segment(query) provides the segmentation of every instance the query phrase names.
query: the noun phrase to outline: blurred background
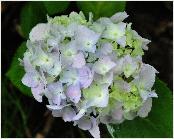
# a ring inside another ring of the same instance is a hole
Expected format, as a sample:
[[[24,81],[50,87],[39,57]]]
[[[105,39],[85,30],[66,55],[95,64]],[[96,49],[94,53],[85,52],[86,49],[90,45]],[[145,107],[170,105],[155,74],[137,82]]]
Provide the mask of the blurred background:
[[[15,71],[17,70],[10,71],[10,74],[6,74],[10,69],[14,54],[22,42],[26,41],[28,33],[33,26],[39,22],[45,22],[47,13],[51,16],[66,14],[68,14],[73,11],[79,12],[80,11],[88,12],[96,10],[88,8],[85,2],[56,2],[56,4],[52,2],[17,2],[1,2],[1,79],[1,129],[1,136],[5,138],[8,137],[63,137],[69,138],[84,137],[91,137],[88,133],[83,131],[72,125],[72,123],[66,123],[60,118],[53,118],[45,106],[46,100],[42,103],[38,103],[31,97],[25,95],[25,88],[21,89],[20,83],[14,79],[21,74]],[[126,11],[129,16],[125,21],[133,23],[132,26],[141,36],[152,41],[149,45],[149,49],[143,57],[144,62],[154,66],[159,72],[158,77],[165,82],[166,82],[168,87],[172,90],[173,80],[173,2],[164,2],[123,2],[119,3],[107,2],[88,2],[95,8],[102,3],[105,7],[98,7],[99,14],[94,18],[96,19],[100,16],[109,16],[118,11]],[[109,137],[106,129],[101,124],[102,133],[102,137]],[[14,63],[18,67],[18,63]],[[114,3],[116,7],[113,7]],[[114,13],[109,13],[111,11]]]

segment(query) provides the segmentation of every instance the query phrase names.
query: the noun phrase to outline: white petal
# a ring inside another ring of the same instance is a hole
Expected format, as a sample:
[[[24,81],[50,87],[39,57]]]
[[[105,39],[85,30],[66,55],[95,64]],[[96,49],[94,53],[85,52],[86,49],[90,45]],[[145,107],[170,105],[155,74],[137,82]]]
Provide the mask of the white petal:
[[[77,115],[73,117],[73,121],[75,120],[79,120],[82,116],[83,117],[86,111],[85,109],[81,109]]]
[[[130,15],[126,15],[128,14],[125,12],[118,12],[112,16],[111,19],[113,23],[116,23],[121,22]]]
[[[143,64],[143,65],[138,78],[137,79],[136,78],[134,82],[139,86],[145,89],[146,90],[147,90],[151,89],[155,81],[155,75],[156,77],[155,73],[158,73],[155,68],[147,64]]]
[[[91,30],[88,28],[84,26],[80,25],[81,26],[78,26],[75,39],[76,39],[78,48],[80,49],[78,50],[81,50],[85,52],[85,51],[94,53],[96,50],[96,44],[100,36],[100,35],[96,33],[92,30]]]
[[[104,75],[108,72],[114,67],[117,65],[112,61],[111,60],[109,57],[105,56],[106,57],[101,58],[96,62],[94,63],[93,68],[93,69],[96,73]]]
[[[154,92],[156,91],[149,91],[141,90],[140,93],[140,95],[144,101],[148,99],[149,98],[154,97],[158,97],[156,93]]]
[[[126,36],[123,36],[119,38],[115,41],[122,47],[125,47],[126,45]]]
[[[59,110],[65,107],[66,106],[60,105],[46,105],[48,109],[53,110]]]

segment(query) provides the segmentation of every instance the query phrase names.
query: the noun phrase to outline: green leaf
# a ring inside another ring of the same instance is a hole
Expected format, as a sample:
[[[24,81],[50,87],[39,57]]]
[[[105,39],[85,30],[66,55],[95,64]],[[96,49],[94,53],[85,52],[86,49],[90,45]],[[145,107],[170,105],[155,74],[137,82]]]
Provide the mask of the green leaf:
[[[123,11],[125,10],[126,2],[124,1],[92,1],[94,2],[90,1],[77,1],[77,5],[80,10],[83,11],[86,16],[88,16],[89,12],[92,12],[94,15],[94,19],[96,19],[100,17],[107,17],[111,16],[117,12]]]
[[[26,42],[23,42],[19,47],[16,52],[12,60],[11,66],[10,67],[6,74],[6,75],[15,87],[16,87],[24,94],[28,96],[32,96],[31,91],[29,88],[22,84],[21,80],[25,73],[24,69],[25,68],[21,66],[19,61],[18,58],[22,58],[24,53],[25,52],[27,48],[26,46]]]
[[[45,7],[49,15],[54,15],[52,14],[60,13],[64,11],[68,8],[69,4],[69,2],[67,1],[43,1]]]
[[[143,119],[138,117],[135,119],[130,121],[126,121],[119,125],[115,125],[111,124],[107,125],[108,130],[110,133],[112,137],[125,137],[130,138],[130,137],[134,138],[136,137],[141,138],[146,137],[163,137],[167,138],[172,137],[173,131],[172,126],[173,120],[172,122],[173,114],[172,109],[173,111],[172,104],[172,93],[166,85],[166,84],[158,79],[157,79],[155,83],[154,87],[158,95],[158,98],[154,98],[153,101],[152,109],[148,117]]]
[[[42,2],[29,2],[25,5],[24,6],[21,11],[20,18],[20,22],[23,36],[28,39],[29,33],[31,30],[37,23],[44,22],[46,21],[46,13],[47,15],[45,7]]]

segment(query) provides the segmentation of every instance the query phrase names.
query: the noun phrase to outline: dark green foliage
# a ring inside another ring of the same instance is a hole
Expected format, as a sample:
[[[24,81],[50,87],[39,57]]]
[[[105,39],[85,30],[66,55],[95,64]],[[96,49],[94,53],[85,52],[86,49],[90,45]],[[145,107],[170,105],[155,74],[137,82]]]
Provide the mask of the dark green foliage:
[[[16,52],[13,58],[10,68],[6,74],[7,78],[8,77],[15,87],[17,87],[20,91],[26,95],[31,96],[32,96],[30,88],[29,88],[22,84],[21,80],[25,73],[24,69],[25,68],[19,65],[20,63],[18,59],[19,58],[23,58],[23,55],[27,48],[26,46],[26,42],[23,42],[19,47]]]
[[[126,2],[124,1],[108,1],[110,2],[104,1],[78,1],[77,4],[78,8],[82,11],[83,11],[86,16],[88,16],[88,13],[91,12],[94,14],[94,19],[98,19],[100,17],[107,17],[111,16],[117,12],[123,11],[125,10]]]
[[[48,14],[51,15],[58,13],[60,13],[64,11],[68,8],[69,4],[69,2],[67,1],[43,1],[43,2]]]
[[[22,9],[20,17],[20,22],[23,36],[28,39],[29,33],[34,26],[38,23],[42,22],[46,22],[46,15],[47,13],[45,7],[42,2],[38,2],[40,1],[36,2],[28,2]]]

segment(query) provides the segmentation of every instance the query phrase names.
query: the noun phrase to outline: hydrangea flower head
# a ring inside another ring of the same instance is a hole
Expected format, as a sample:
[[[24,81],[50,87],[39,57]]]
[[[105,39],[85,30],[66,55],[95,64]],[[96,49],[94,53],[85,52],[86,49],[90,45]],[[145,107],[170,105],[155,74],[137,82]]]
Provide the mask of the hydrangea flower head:
[[[152,98],[158,96],[152,88],[155,81],[157,70],[153,67],[142,62],[142,55],[144,55],[144,50],[148,50],[147,45],[150,41],[139,36],[137,32],[131,29],[131,23],[124,23],[123,20],[129,16],[124,12],[119,12],[109,18],[103,17],[94,22],[92,18],[94,16],[89,12],[89,20],[86,19],[82,12],[79,13],[73,12],[69,15],[65,15],[54,17],[55,18],[48,17],[48,23],[42,23],[38,24],[31,30],[27,44],[27,50],[24,54],[24,57],[22,63],[26,72],[22,79],[23,84],[31,88],[33,96],[38,102],[42,102],[42,97],[45,96],[48,98],[48,103],[47,108],[51,111],[54,117],[61,117],[66,122],[72,122],[83,130],[88,130],[93,137],[100,137],[99,123],[105,124],[112,123],[119,124],[126,120],[132,120],[137,116],[142,117],[146,117],[150,111],[152,106]]]

